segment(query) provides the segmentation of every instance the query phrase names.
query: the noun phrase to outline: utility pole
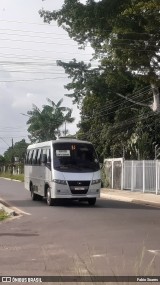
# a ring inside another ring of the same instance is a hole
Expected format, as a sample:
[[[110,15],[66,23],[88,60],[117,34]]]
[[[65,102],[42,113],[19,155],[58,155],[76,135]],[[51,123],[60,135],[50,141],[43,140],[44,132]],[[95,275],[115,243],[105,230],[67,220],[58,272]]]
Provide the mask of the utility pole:
[[[11,174],[13,174],[14,160],[14,148],[13,137],[12,139],[12,151],[11,164]]]

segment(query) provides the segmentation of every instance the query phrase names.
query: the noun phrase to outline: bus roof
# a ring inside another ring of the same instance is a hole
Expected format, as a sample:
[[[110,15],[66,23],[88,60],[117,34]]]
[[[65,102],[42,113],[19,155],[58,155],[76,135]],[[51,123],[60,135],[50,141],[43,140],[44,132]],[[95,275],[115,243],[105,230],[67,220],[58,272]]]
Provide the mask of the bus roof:
[[[63,142],[70,143],[82,143],[91,144],[91,142],[87,141],[79,140],[74,138],[70,138],[64,137],[65,138],[60,138],[56,140],[52,140],[38,143],[30,144],[27,149],[31,149],[39,147],[51,146],[52,144],[61,143],[65,143]]]

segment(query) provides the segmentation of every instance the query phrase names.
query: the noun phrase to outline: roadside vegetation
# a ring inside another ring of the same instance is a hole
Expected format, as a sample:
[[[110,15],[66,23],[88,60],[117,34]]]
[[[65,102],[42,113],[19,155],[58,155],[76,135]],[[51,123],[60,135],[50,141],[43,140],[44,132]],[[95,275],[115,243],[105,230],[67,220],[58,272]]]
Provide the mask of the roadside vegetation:
[[[69,62],[58,60],[57,65],[63,68],[70,81],[65,87],[67,91],[65,95],[72,99],[74,104],[78,106],[81,117],[79,125],[78,123],[79,130],[77,134],[78,138],[90,141],[93,143],[102,162],[104,158],[111,157],[124,157],[127,159],[154,159],[155,155],[155,145],[159,145],[160,135],[160,106],[159,97],[160,93],[159,70],[159,64],[160,60],[159,47],[160,36],[159,32],[160,20],[159,14],[160,6],[160,0],[133,0],[135,1],[128,0],[122,1],[112,0],[98,1],[88,0],[85,4],[78,0],[65,0],[62,9],[50,11],[42,9],[39,13],[46,23],[50,23],[55,22],[68,33],[69,37],[76,41],[80,48],[84,48],[90,45],[93,49],[93,57],[89,63],[74,59]]]
[[[13,179],[18,180],[22,182],[24,182],[24,174],[18,174],[14,175],[9,173],[9,172],[4,173],[3,171],[1,174],[0,172],[0,177],[5,178]]]
[[[0,221],[5,220],[7,217],[8,219],[8,214],[2,209],[0,209]]]

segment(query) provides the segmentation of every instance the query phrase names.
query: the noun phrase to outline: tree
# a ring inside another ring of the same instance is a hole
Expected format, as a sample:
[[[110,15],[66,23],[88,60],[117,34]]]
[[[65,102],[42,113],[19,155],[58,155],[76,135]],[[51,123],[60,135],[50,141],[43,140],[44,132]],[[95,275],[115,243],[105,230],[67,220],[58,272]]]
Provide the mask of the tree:
[[[75,40],[81,45],[85,46],[89,42],[95,51],[95,55],[97,58],[101,58],[101,64],[106,68],[111,65],[115,67],[122,66],[136,76],[143,78],[143,80],[151,85],[153,97],[152,108],[155,112],[160,110],[159,93],[159,79],[160,55],[159,51],[160,47],[160,36],[159,32],[160,20],[159,14],[160,8],[160,4],[159,0],[102,0],[97,3],[93,0],[88,0],[85,6],[77,0],[65,0],[61,10],[51,12],[42,10],[40,12],[41,17],[43,17],[45,22],[50,22],[54,20],[68,32],[69,36]]]
[[[78,136],[92,141],[96,145],[96,149],[102,157],[107,156],[121,156],[125,153],[126,157],[138,158],[139,150],[141,157],[153,157],[153,141],[157,143],[160,138],[159,133],[159,124],[155,123],[159,120],[159,92],[160,36],[159,32],[160,20],[159,14],[160,6],[159,0],[102,0],[97,3],[93,0],[88,0],[85,6],[77,0],[65,0],[61,10],[52,12],[41,10],[40,14],[44,19],[44,21],[50,23],[53,19],[68,32],[69,36],[78,42],[80,46],[85,48],[85,45],[89,42],[95,51],[94,58],[99,60],[99,66],[94,69],[89,65],[87,65],[82,62],[78,63],[74,59],[71,63],[66,63],[59,61],[58,65],[62,66],[73,81],[65,86],[68,91],[74,91],[66,96],[72,97],[74,103],[77,103],[81,111],[81,121],[79,125],[80,129],[78,133]]]
[[[65,63],[61,61],[57,63],[64,68],[66,72],[73,81],[65,86],[68,91],[72,90],[72,93],[65,95],[73,98],[74,103],[77,103],[81,111],[81,121],[78,126],[80,128],[77,134],[78,138],[91,141],[95,146],[100,158],[116,156],[121,157],[124,152],[126,157],[138,157],[137,151],[133,151],[132,140],[134,136],[141,138],[142,133],[138,131],[138,127],[141,121],[141,126],[144,131],[148,131],[153,140],[155,136],[154,124],[155,116],[148,106],[152,100],[152,96],[150,92],[150,88],[142,81],[134,77],[131,73],[124,70],[108,69],[103,70],[96,68],[94,69],[83,63],[77,63],[75,59],[71,62]],[[142,108],[142,105],[134,105],[132,98],[138,98],[140,102],[145,102],[146,107]],[[117,92],[127,94],[132,101],[129,101],[117,96]],[[152,155],[152,140],[150,140],[148,149],[150,150],[147,156]],[[146,128],[146,118],[151,125],[152,132]],[[105,81],[107,77],[109,80]]]
[[[35,105],[33,105],[33,107],[32,111],[28,111],[27,113],[30,117],[27,122],[28,126],[29,124],[28,131],[30,134],[29,139],[30,137],[31,142],[41,142],[47,140],[56,139],[56,137],[60,135],[60,130],[59,128],[66,122],[71,123],[75,120],[71,116],[73,111],[69,108],[60,106],[62,105],[63,99],[59,100],[59,101],[56,105],[52,100],[48,99],[47,100],[49,104],[50,105],[44,105],[41,110]]]
[[[4,157],[6,163],[11,163],[13,162],[13,158],[18,157],[19,161],[19,162],[23,163],[24,161],[26,151],[28,144],[29,143],[26,143],[25,139],[20,140],[22,141],[17,142],[12,146],[14,147],[9,147],[6,152],[5,150]]]
[[[0,155],[0,165],[4,165],[5,161],[5,160],[4,156]]]

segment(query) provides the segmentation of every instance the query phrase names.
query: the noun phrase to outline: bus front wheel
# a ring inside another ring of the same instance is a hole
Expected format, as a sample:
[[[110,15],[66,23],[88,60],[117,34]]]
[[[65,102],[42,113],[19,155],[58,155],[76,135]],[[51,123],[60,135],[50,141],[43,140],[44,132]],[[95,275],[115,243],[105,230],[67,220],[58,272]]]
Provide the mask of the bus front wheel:
[[[49,187],[48,186],[46,195],[47,201],[47,205],[49,206],[53,206],[54,204],[54,200],[55,199],[51,198],[51,192]]]
[[[96,198],[90,198],[88,199],[88,203],[90,206],[94,206],[96,202]]]

